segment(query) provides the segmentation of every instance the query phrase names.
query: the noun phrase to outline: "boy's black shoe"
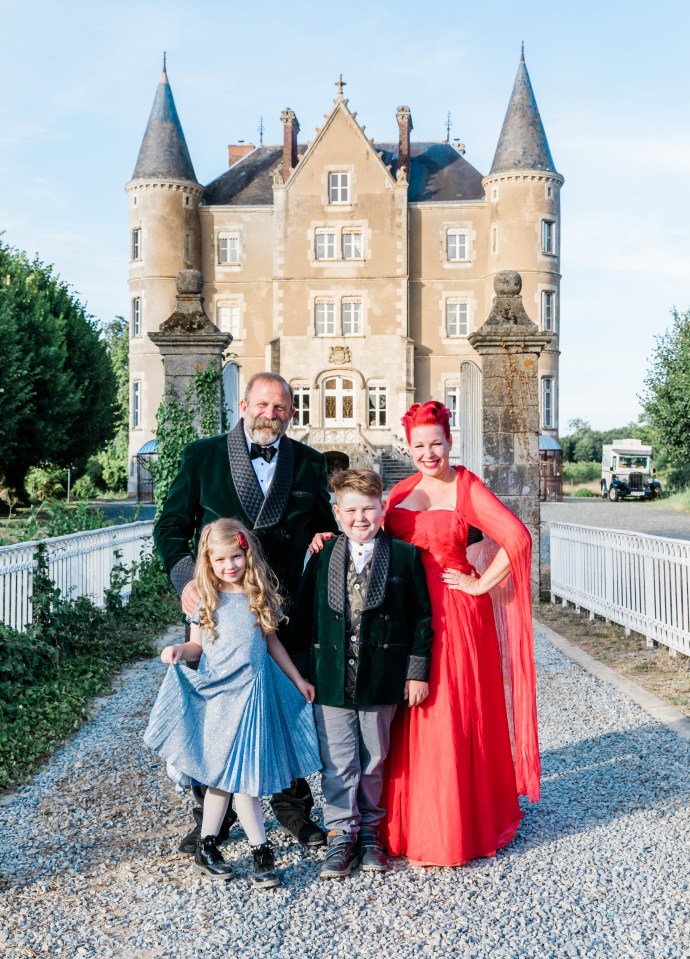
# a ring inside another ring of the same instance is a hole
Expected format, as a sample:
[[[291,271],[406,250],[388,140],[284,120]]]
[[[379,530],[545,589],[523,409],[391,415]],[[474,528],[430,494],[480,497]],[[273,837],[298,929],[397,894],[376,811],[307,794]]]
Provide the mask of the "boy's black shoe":
[[[198,839],[195,854],[195,861],[194,870],[210,878],[226,880],[234,877],[231,865],[225,863],[217,845],[217,837],[211,835]]]
[[[365,826],[360,829],[358,838],[359,856],[361,867],[365,871],[383,872],[387,871],[389,867],[388,859],[381,844],[377,827]]]
[[[201,826],[197,825],[192,831],[183,837],[178,847],[178,851],[181,853],[191,855],[195,855],[198,841],[201,839]]]
[[[305,817],[300,817],[285,823],[281,824],[281,831],[285,834],[295,839],[301,844],[310,847],[322,846],[326,844],[326,838],[325,834],[321,828],[309,819]]]
[[[253,884],[265,889],[274,887],[279,885],[280,881],[275,869],[275,860],[272,848],[270,843],[266,842],[258,846],[252,846],[253,864]]]
[[[348,876],[358,861],[357,837],[349,833],[334,830],[328,833],[328,848],[325,860],[320,871],[320,878],[342,878]]]

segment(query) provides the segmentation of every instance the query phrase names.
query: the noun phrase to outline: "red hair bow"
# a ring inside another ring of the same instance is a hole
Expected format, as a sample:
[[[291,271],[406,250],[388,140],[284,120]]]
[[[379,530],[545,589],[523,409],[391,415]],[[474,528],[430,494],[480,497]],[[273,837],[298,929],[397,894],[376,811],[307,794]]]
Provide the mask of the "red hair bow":
[[[239,546],[244,550],[248,550],[248,544],[247,539],[242,532],[237,532],[237,541]]]

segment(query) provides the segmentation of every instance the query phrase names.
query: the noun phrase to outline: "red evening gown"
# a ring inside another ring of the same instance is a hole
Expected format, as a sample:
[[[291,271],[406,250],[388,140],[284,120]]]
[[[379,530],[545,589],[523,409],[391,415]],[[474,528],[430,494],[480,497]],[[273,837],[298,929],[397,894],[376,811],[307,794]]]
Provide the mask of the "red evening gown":
[[[454,866],[480,856],[490,856],[513,839],[521,818],[517,794],[526,793],[535,801],[539,794],[539,761],[536,728],[535,684],[531,630],[530,571],[531,540],[525,527],[471,472],[459,468],[456,510],[414,511],[398,507],[422,477],[418,474],[393,487],[387,503],[386,532],[420,548],[430,593],[434,636],[428,699],[420,706],[399,710],[394,724],[386,774],[387,842],[390,855],[404,856],[414,863]],[[511,577],[489,594],[477,598],[448,588],[439,577],[445,567],[471,572],[466,550],[468,527],[474,525],[506,549],[511,563]]]

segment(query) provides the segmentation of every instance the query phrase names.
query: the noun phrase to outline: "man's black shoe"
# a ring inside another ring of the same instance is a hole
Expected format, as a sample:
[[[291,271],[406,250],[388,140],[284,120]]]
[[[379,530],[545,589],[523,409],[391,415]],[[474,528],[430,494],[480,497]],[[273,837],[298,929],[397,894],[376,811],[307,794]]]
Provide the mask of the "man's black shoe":
[[[320,878],[342,878],[348,876],[358,862],[358,848],[357,837],[351,834],[338,831],[328,833],[328,848],[326,857],[320,871]]]
[[[231,866],[225,862],[217,846],[217,836],[207,836],[198,840],[195,853],[195,861],[194,870],[212,879],[225,880],[233,878],[233,871]]]
[[[252,846],[253,864],[253,881],[254,885],[264,889],[271,888],[279,885],[280,881],[275,869],[275,861],[273,851],[270,843],[266,842],[258,846]]]
[[[197,825],[191,832],[184,836],[178,847],[178,852],[189,855],[195,855],[197,844],[201,837],[201,825]]]
[[[295,839],[301,844],[310,847],[322,846],[326,844],[326,837],[324,831],[313,822],[306,818],[298,818],[287,823],[281,824],[281,831],[287,835]]]

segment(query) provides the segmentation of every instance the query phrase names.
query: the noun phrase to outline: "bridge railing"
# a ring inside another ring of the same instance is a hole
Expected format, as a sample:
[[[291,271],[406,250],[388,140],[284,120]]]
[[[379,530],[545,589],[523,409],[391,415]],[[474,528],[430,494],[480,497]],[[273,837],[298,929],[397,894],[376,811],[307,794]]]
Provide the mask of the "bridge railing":
[[[562,523],[550,523],[551,580],[550,590],[552,603],[558,598],[644,635],[650,645],[654,641],[669,648],[672,654],[679,652],[690,656],[690,541],[672,539],[616,530],[594,528]]]
[[[117,564],[129,565],[151,554],[153,522],[137,522],[40,540],[45,547],[49,576],[64,598],[88,597],[97,606],[104,606],[105,590],[109,587],[112,569]],[[37,565],[36,552],[40,541],[33,541],[0,547],[0,622],[22,632],[32,620],[32,600],[34,575]],[[126,585],[122,591],[123,600],[128,601],[132,585]]]

